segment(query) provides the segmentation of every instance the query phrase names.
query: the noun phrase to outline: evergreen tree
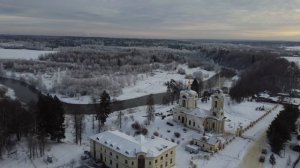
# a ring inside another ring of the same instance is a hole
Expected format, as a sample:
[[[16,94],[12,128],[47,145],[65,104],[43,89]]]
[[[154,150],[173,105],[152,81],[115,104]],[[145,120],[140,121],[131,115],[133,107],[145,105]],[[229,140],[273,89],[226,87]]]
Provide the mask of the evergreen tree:
[[[42,156],[44,155],[44,151],[46,142],[47,134],[46,128],[47,122],[47,117],[48,117],[46,112],[45,111],[46,108],[47,110],[46,103],[47,105],[46,100],[44,95],[40,94],[39,97],[37,104],[36,119],[36,129],[37,137],[39,145],[38,144],[39,148],[40,156]]]
[[[99,124],[98,125],[98,131],[100,132],[101,125],[102,127],[106,121],[107,118],[110,113],[111,109],[110,108],[110,98],[109,94],[105,91],[104,90],[100,98],[100,104],[99,109],[98,109],[96,118],[97,118]]]
[[[276,164],[276,160],[273,154],[271,154],[269,161],[271,163],[272,167]]]
[[[199,89],[199,84],[197,80],[198,79],[194,79],[192,83],[191,88],[193,90],[198,94],[199,94],[200,88]]]
[[[291,133],[295,131],[296,128],[295,123],[299,115],[299,110],[297,106],[291,105],[285,105],[284,110],[280,112],[276,118],[272,121],[267,131],[267,135],[269,143],[271,147],[272,152],[277,153],[275,154],[280,154],[280,152],[284,147],[285,142],[291,138]]]
[[[62,104],[59,99],[55,96],[54,98],[49,95],[45,96],[43,95],[39,95],[39,99],[37,105],[37,132],[39,136],[38,137],[44,141],[45,139],[46,138],[50,136],[51,141],[52,140],[57,140],[55,141],[60,142],[61,139],[65,137],[64,135],[65,131],[64,126],[64,110]]]
[[[62,104],[59,99],[55,96],[53,97],[55,98],[51,98],[51,99],[53,103],[53,111],[52,113],[55,117],[54,123],[54,127],[51,135],[51,139],[56,140],[58,142],[60,142],[61,139],[65,138],[65,133],[64,116],[64,109]]]
[[[155,114],[154,101],[153,96],[154,95],[150,94],[147,99],[147,122],[149,125],[151,121],[152,123],[155,119]]]

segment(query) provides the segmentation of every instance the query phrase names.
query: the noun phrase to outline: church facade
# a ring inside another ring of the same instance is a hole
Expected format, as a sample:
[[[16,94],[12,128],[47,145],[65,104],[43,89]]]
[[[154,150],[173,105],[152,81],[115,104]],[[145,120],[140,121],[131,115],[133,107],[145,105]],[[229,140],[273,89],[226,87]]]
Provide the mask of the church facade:
[[[186,127],[204,132],[211,132],[219,134],[223,134],[224,132],[225,119],[224,114],[224,97],[221,91],[216,91],[212,96],[212,100],[211,109],[209,110],[202,109],[197,106],[198,94],[192,90],[188,89],[180,92],[179,106],[173,109],[173,119],[175,122],[184,124]]]

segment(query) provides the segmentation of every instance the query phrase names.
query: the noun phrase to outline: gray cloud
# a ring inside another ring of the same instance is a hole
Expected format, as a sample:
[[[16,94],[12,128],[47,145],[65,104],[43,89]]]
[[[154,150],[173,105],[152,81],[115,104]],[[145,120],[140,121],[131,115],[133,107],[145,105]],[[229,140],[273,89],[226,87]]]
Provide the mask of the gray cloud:
[[[207,38],[230,39],[259,39],[300,40],[300,0],[289,0],[285,1],[279,0],[191,0],[184,1],[180,0],[50,0],[0,0],[0,33],[63,35],[106,36],[166,38]]]

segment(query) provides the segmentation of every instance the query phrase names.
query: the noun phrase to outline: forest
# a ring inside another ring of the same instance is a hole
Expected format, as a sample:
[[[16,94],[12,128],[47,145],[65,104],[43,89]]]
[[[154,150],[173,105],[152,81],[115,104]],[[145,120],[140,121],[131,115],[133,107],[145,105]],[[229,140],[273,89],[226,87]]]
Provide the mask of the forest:
[[[262,92],[266,91],[271,94],[275,94],[279,92],[290,92],[294,88],[299,88],[299,82],[300,72],[299,68],[296,64],[292,62],[288,62],[286,59],[274,57],[269,57],[252,65],[240,74],[240,78],[235,85],[231,88],[230,93],[231,98],[241,102],[243,98],[249,97]]]
[[[60,101],[56,97],[52,97],[48,95],[40,95],[38,103],[31,103],[25,106],[18,101],[5,98],[1,98],[0,103],[0,109],[1,113],[0,118],[0,159],[4,152],[9,154],[14,153],[13,149],[18,141],[25,139],[27,143],[27,146],[30,152],[30,159],[39,156],[43,156],[45,151],[45,146],[48,140],[60,142],[60,140],[64,138],[64,110],[62,105]]]

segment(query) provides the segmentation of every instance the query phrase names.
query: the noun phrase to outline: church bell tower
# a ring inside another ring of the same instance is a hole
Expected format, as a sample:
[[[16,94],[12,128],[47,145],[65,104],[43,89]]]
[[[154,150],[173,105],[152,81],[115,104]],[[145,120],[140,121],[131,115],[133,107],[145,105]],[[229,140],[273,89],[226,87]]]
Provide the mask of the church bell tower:
[[[224,117],[224,108],[223,110],[224,104],[224,96],[221,90],[217,90],[217,92],[216,90],[212,97],[211,110],[210,109],[212,116],[213,116],[219,119],[223,119]]]

